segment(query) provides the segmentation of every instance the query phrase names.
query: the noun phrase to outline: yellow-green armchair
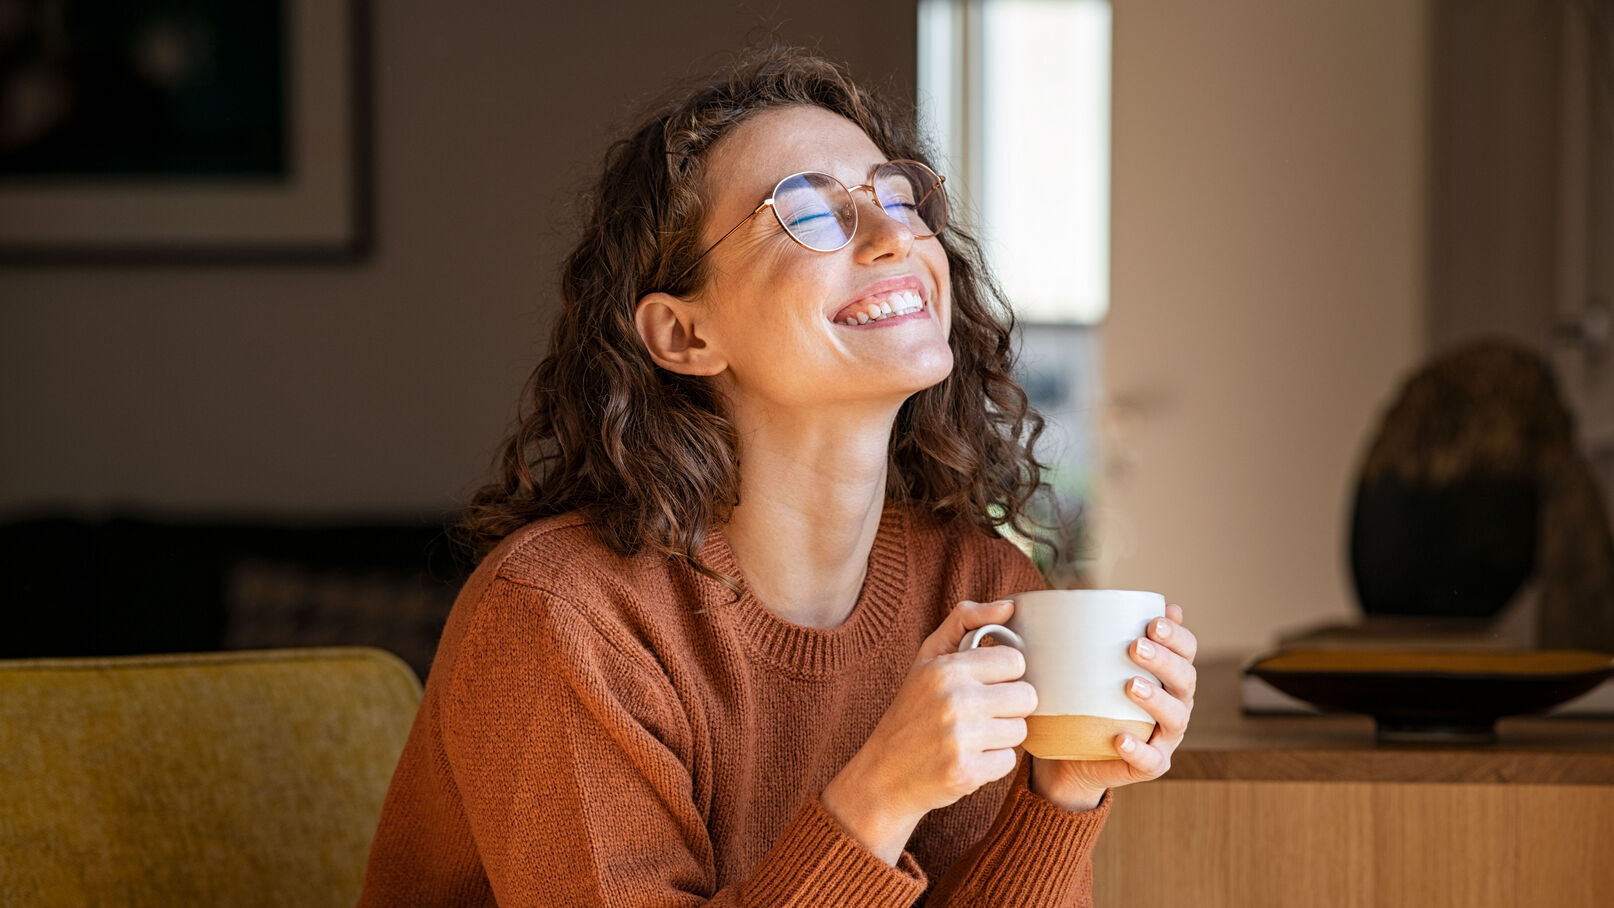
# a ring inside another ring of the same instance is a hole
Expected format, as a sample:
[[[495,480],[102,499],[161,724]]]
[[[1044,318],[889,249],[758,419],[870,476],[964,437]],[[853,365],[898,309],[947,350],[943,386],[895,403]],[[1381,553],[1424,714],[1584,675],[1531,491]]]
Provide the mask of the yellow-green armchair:
[[[206,654],[0,661],[0,906],[353,905],[384,795],[420,700],[420,683],[404,663],[384,651],[364,648],[317,648]]]

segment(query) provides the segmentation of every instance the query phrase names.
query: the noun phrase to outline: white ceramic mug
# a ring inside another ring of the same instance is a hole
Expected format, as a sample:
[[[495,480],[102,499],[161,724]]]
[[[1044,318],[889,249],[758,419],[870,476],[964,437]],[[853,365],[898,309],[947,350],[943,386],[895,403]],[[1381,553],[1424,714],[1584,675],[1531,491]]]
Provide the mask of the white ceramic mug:
[[[1047,759],[1098,760],[1118,758],[1113,739],[1123,732],[1147,742],[1156,727],[1153,718],[1126,694],[1126,684],[1134,675],[1159,680],[1132,660],[1128,651],[1134,639],[1144,636],[1149,622],[1165,615],[1165,598],[1159,593],[1115,590],[1038,590],[1008,596],[1016,608],[1007,626],[987,624],[966,634],[958,650],[974,649],[986,636],[1022,651],[1026,664],[1024,679],[1038,691],[1038,707],[1027,719],[1026,751]]]

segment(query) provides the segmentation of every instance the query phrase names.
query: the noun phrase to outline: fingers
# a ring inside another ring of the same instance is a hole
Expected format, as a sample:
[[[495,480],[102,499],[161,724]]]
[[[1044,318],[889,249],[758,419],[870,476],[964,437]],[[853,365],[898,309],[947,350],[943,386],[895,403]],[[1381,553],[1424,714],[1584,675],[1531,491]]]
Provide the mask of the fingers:
[[[965,634],[974,629],[989,624],[1003,624],[1013,615],[1014,605],[1012,601],[1004,600],[982,603],[966,600],[956,606],[922,645],[918,660],[924,661],[956,651]]]
[[[1159,727],[1152,740],[1170,742],[1172,747],[1181,740],[1186,732],[1191,712],[1190,705],[1164,691],[1160,687],[1141,677],[1135,677],[1126,684],[1127,697],[1147,711]]]
[[[1197,637],[1181,623],[1182,611],[1181,606],[1171,605],[1167,607],[1167,618],[1151,621],[1148,627],[1147,634],[1150,638],[1169,648],[1191,663],[1196,658],[1198,646]],[[1174,609],[1176,617],[1171,617]]]
[[[1130,655],[1134,662],[1151,673],[1171,695],[1189,704],[1193,703],[1197,688],[1197,671],[1192,662],[1175,652],[1147,638],[1140,638],[1132,644]],[[1151,626],[1150,635],[1154,634]]]
[[[1183,611],[1179,605],[1167,606],[1166,617],[1149,622],[1145,637],[1134,642],[1131,652],[1133,660],[1157,677],[1159,685],[1137,676],[1127,683],[1127,695],[1154,718],[1158,727],[1150,742],[1135,742],[1137,759],[1133,760],[1125,751],[1121,756],[1140,771],[1157,769],[1161,765],[1169,766],[1169,756],[1181,742],[1188,726],[1197,689],[1197,670],[1193,664],[1198,646],[1197,638],[1182,623]]]
[[[1169,693],[1192,705],[1197,689],[1197,673],[1192,664],[1198,649],[1197,637],[1181,624],[1182,610],[1180,606],[1169,605],[1166,618],[1151,620],[1146,629],[1146,636],[1135,642],[1132,649],[1133,660],[1156,676]]]
[[[979,747],[984,752],[999,750],[1010,750],[1023,744],[1027,734],[1027,724],[1023,718],[1000,718],[991,720],[982,726],[982,734],[979,740]]]
[[[1115,741],[1115,746],[1126,768],[1129,782],[1136,782],[1153,780],[1165,774],[1170,769],[1170,759],[1169,752],[1150,744],[1141,741],[1130,735],[1119,735]]]
[[[1006,682],[1018,681],[1024,675],[1026,664],[1023,654],[1019,650],[1006,646],[984,646],[973,650],[939,656],[935,661],[947,670],[960,673],[969,680],[985,685],[996,685]]]
[[[1012,774],[1016,769],[1018,765],[1019,754],[1013,749],[1019,743],[998,749],[984,751],[981,755],[983,777],[988,781],[994,781]],[[1021,740],[1024,736],[1022,731]]]
[[[998,751],[1011,751],[1024,743],[1027,733],[1027,726],[1024,718],[999,718],[979,721],[962,730],[956,739],[958,747],[957,759],[962,763],[974,758],[970,755],[983,755]]]
[[[992,684],[985,687],[983,691],[986,701],[986,711],[988,715],[1001,718],[1022,718],[1033,713],[1038,705],[1038,697],[1033,686],[1023,681],[1014,681],[1006,683]]]
[[[952,640],[955,650],[957,645],[968,631],[990,624],[1002,624],[1007,622],[1014,612],[1014,603],[1010,600],[998,600],[982,603],[967,600],[962,602],[950,612],[943,626],[956,625],[956,635]]]

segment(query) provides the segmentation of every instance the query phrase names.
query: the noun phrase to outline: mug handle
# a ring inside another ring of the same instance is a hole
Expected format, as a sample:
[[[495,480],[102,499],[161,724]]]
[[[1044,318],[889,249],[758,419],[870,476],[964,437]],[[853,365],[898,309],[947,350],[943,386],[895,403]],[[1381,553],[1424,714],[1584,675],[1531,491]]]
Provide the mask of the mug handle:
[[[963,638],[957,652],[962,652],[979,647],[982,637],[991,636],[1023,652],[1027,648],[1024,640],[1017,634],[1004,626],[996,624],[990,624],[969,631]]]

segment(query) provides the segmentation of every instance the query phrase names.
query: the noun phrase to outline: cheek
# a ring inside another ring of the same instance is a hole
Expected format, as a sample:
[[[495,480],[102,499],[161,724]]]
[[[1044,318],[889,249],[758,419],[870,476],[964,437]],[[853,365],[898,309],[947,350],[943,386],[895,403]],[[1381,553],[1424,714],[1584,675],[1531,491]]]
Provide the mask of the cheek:
[[[927,244],[935,246],[934,250],[927,250],[927,255],[941,300],[941,305],[937,307],[940,322],[944,337],[950,337],[951,323],[953,319],[954,304],[949,263],[945,252],[937,240],[927,240]]]

